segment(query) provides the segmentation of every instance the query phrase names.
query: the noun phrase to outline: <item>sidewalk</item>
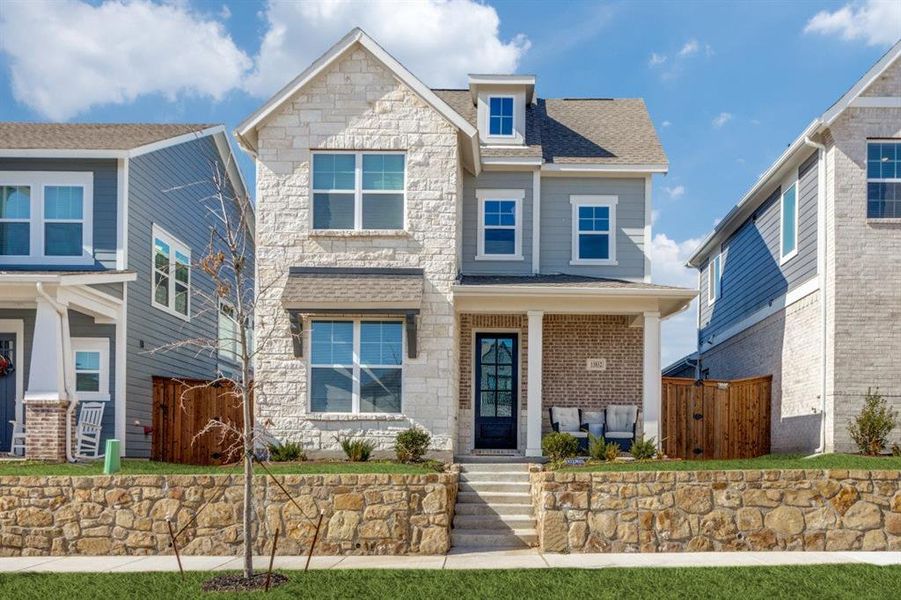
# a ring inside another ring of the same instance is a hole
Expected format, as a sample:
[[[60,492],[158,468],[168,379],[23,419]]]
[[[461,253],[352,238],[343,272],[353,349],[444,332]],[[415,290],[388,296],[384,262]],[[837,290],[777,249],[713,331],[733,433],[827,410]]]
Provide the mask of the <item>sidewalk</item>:
[[[535,550],[493,551],[452,550],[447,556],[313,556],[310,569],[487,569],[607,568],[622,567],[715,567],[839,564],[901,565],[901,552],[723,552],[632,554],[543,554]],[[10,573],[41,572],[127,572],[178,571],[175,555],[161,556],[136,556],[16,557],[0,557],[0,572]],[[200,571],[236,570],[241,568],[242,559],[238,557],[212,556],[186,556],[181,558],[185,570]],[[303,570],[306,558],[301,556],[281,556],[275,558],[275,569]],[[268,557],[254,557],[254,568],[265,569],[268,565]]]

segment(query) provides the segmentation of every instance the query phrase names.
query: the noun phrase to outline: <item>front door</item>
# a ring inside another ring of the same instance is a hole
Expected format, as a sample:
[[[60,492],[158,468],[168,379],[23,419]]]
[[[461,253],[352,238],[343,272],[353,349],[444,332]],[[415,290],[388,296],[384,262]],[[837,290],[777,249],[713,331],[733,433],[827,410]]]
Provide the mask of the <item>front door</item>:
[[[16,378],[13,370],[18,367],[14,364],[15,352],[15,334],[9,333],[0,333],[0,452],[9,452],[11,447],[12,429],[11,420],[15,420]]]
[[[518,347],[516,334],[498,333],[478,333],[476,337],[475,394],[475,449],[515,449],[517,445],[516,435],[517,429]]]

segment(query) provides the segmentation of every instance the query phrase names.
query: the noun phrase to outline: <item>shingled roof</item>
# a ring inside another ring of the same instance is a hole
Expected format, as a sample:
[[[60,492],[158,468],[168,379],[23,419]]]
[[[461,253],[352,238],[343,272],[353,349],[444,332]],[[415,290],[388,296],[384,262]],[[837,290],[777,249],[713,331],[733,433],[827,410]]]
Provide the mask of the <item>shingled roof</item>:
[[[643,100],[639,99],[540,99],[527,107],[525,146],[481,147],[483,157],[530,157],[543,158],[546,163],[567,164],[600,164],[623,165],[644,164],[665,165],[667,160]],[[436,94],[471,124],[477,125],[477,112],[469,89],[434,89]]]
[[[126,124],[78,123],[44,123],[0,122],[0,149],[81,150],[129,150],[156,142],[191,133],[199,132],[214,126],[214,124],[166,124],[130,123]]]

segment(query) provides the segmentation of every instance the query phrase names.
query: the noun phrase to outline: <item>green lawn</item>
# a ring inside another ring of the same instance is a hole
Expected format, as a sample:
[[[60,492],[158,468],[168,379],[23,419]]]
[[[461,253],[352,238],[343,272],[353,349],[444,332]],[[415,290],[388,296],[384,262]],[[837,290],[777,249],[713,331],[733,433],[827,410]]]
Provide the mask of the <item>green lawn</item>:
[[[822,565],[816,566],[729,568],[665,568],[577,570],[441,571],[409,571],[383,570],[286,572],[290,582],[265,594],[200,594],[200,583],[212,575],[208,573],[187,573],[184,583],[177,573],[91,574],[42,574],[0,575],[0,597],[20,600],[56,598],[78,599],[113,598],[165,599],[218,598],[392,599],[397,600],[427,598],[431,600],[480,598],[502,600],[589,598],[593,600],[735,598],[744,600],[896,598],[901,585],[901,567],[879,567],[868,565]]]
[[[730,460],[688,460],[600,463],[576,467],[565,467],[560,469],[567,472],[606,471],[679,471],[702,470],[746,470],[769,469],[851,469],[874,470],[894,470],[901,469],[901,457],[886,456],[874,457],[846,454],[830,454],[804,459],[803,455],[773,454],[752,459]]]
[[[376,461],[361,463],[339,462],[311,462],[293,463],[268,463],[267,466],[273,474],[423,474],[435,472],[434,462],[420,465],[412,465],[383,461]],[[54,475],[77,476],[101,475],[103,470],[103,461],[72,464],[56,464],[26,461],[0,461],[0,475],[27,476],[33,475],[44,476]],[[242,472],[240,465],[220,466],[199,466],[157,462],[134,459],[124,459],[120,474],[132,475],[203,474],[236,474]],[[258,464],[253,467],[256,474],[265,474]]]

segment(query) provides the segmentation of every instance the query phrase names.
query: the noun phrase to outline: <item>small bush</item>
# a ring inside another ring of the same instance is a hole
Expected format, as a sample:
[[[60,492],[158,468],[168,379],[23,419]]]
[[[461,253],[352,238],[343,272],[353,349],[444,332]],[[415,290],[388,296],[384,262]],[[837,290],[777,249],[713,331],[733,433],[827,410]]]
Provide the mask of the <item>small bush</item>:
[[[604,461],[604,449],[605,447],[604,438],[589,433],[588,436],[589,441],[588,446],[588,453],[590,458],[599,461]]]
[[[278,462],[305,461],[307,458],[300,444],[293,442],[286,442],[279,445],[272,444],[268,446],[269,456],[269,461]]]
[[[354,462],[367,462],[376,446],[374,442],[361,438],[336,438],[349,461]]]
[[[897,457],[901,457],[901,447],[898,443],[894,443],[892,447],[892,456]]]
[[[609,462],[613,462],[618,458],[621,451],[620,445],[616,442],[611,441],[605,444],[604,451],[604,459]]]
[[[630,452],[631,456],[636,460],[648,460],[654,458],[657,453],[657,446],[655,440],[653,437],[646,440],[643,436],[641,436],[633,442]]]
[[[395,445],[395,450],[397,458],[400,462],[421,462],[429,447],[431,440],[431,436],[427,431],[413,427],[397,434]]]
[[[869,389],[865,397],[865,404],[858,416],[848,426],[849,434],[864,455],[874,456],[881,454],[886,447],[888,442],[887,438],[895,426],[896,422],[896,413],[890,409],[877,388],[876,392]]]
[[[547,456],[552,463],[559,463],[564,461],[565,459],[577,456],[579,449],[579,442],[575,437],[567,433],[561,432],[554,432],[545,436],[542,441],[542,449],[545,456]]]

